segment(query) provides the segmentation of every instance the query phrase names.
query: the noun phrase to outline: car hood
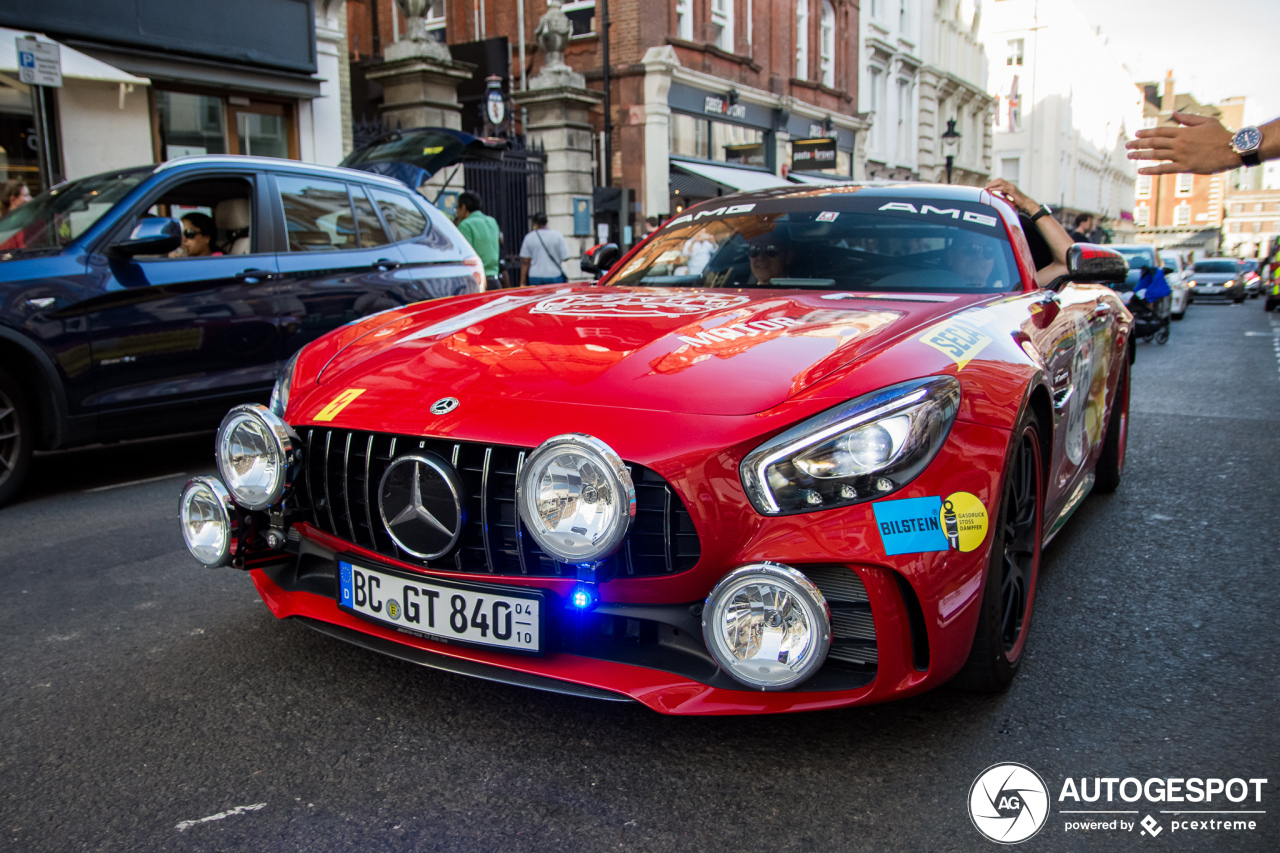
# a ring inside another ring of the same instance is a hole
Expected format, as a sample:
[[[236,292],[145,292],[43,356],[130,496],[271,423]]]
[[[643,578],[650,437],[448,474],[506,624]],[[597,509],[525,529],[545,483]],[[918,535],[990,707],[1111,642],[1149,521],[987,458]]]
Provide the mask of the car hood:
[[[483,396],[703,414],[742,415],[762,412],[813,386],[832,371],[881,349],[916,328],[977,301],[982,297],[803,292],[547,286],[427,303],[387,314],[382,322],[365,322],[325,364],[318,379],[322,385],[440,396]]]

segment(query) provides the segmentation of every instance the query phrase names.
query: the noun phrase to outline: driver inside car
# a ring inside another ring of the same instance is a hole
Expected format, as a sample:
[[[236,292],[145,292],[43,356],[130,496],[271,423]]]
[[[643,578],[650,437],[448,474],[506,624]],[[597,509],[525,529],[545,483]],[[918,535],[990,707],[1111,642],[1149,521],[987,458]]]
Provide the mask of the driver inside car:
[[[980,287],[989,286],[999,249],[995,242],[963,230],[953,237],[946,250],[945,256],[947,267],[954,273],[965,280],[966,285]]]
[[[768,287],[773,279],[787,276],[793,255],[789,239],[785,233],[777,230],[752,237],[748,242],[748,257],[751,271],[755,286]]]

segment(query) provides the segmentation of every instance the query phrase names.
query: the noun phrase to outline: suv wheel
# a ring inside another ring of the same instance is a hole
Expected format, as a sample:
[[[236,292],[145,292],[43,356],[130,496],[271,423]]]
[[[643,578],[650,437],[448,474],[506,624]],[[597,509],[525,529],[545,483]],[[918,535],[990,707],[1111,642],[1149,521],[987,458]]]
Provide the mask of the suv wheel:
[[[0,371],[0,505],[7,504],[16,493],[25,477],[31,461],[33,449],[33,428],[30,408],[25,394],[22,389],[7,373]]]

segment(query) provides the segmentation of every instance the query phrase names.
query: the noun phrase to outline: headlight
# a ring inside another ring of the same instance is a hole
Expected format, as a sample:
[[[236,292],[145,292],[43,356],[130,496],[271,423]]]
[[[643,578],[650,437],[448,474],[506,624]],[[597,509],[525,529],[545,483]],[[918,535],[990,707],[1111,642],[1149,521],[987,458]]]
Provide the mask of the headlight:
[[[268,409],[258,404],[247,404],[233,408],[223,420],[217,435],[216,453],[219,470],[235,502],[247,509],[260,510],[278,502],[291,482],[291,466],[298,440],[292,429]]]
[[[623,462],[614,451],[601,441],[584,434],[566,434],[547,439],[525,461],[517,486],[517,501],[521,518],[539,546],[552,557],[563,562],[579,564],[599,561],[611,554],[622,544],[635,514],[635,494],[632,480]]]
[[[765,690],[783,690],[805,681],[824,663],[831,644],[830,611],[821,592],[800,571],[775,563],[758,563],[741,567],[723,578],[707,598],[703,610],[703,634],[706,645],[719,666],[734,679],[748,686]]]
[[[214,477],[197,477],[189,481],[184,488],[180,499],[180,523],[185,543],[192,555],[204,565],[213,567],[226,565],[231,559],[230,545],[234,530],[233,518],[234,508],[231,496],[225,486]]]
[[[300,352],[299,350],[287,361],[273,387],[268,408],[280,418],[284,417],[288,402],[295,368]]]
[[[960,387],[957,380],[948,376],[935,376],[898,384],[862,397],[817,416],[772,439],[747,455],[739,469],[746,494],[757,511],[766,515],[784,515],[849,505],[879,498],[906,485],[923,471],[939,450],[959,409]]]

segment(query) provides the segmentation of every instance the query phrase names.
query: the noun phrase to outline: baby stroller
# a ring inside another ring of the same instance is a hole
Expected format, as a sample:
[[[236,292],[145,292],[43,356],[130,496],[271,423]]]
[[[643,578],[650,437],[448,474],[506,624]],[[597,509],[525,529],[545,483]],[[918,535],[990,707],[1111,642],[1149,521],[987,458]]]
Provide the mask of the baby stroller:
[[[1168,343],[1170,330],[1172,292],[1160,271],[1144,265],[1136,282],[1127,281],[1125,286],[1132,286],[1131,290],[1120,290],[1120,296],[1134,317],[1133,335],[1143,342],[1155,342],[1161,345]]]

